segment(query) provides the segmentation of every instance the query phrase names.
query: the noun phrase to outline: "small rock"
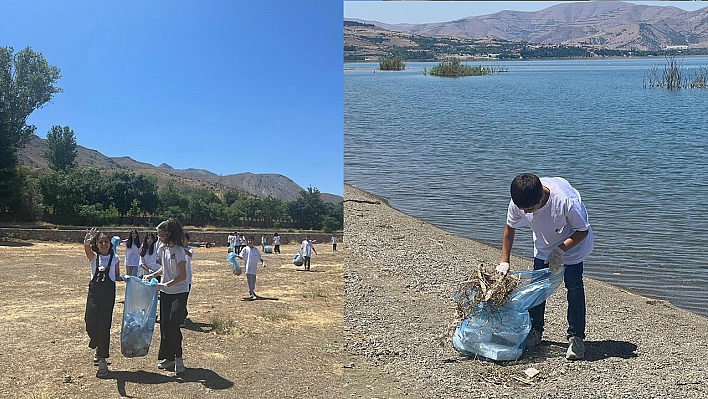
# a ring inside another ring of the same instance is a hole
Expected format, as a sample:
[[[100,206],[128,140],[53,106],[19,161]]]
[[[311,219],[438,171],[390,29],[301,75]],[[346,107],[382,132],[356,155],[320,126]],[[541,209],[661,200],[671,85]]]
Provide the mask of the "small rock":
[[[63,382],[66,383],[71,383],[72,379],[73,378],[69,375],[65,375],[64,378]]]

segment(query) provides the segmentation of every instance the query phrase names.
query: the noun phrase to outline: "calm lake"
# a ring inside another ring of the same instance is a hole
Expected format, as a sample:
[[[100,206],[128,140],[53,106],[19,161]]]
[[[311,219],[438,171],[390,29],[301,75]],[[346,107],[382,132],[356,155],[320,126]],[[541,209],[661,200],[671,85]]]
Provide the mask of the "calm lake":
[[[708,217],[708,89],[671,90],[642,87],[650,67],[667,63],[663,58],[598,60],[488,62],[483,65],[507,67],[509,72],[480,77],[442,78],[423,75],[423,67],[431,68],[436,63],[408,63],[404,72],[377,72],[378,63],[346,63],[344,74],[344,182],[388,199],[393,207],[453,233],[499,247],[509,201],[509,183],[521,172],[564,177],[581,193],[595,236],[595,251],[585,262],[585,276],[631,289],[639,294],[667,300],[682,308],[708,317],[708,234],[704,231]],[[532,241],[530,229],[518,230],[513,253],[531,259]],[[700,66],[708,68],[708,57],[682,58],[684,73],[690,73]]]

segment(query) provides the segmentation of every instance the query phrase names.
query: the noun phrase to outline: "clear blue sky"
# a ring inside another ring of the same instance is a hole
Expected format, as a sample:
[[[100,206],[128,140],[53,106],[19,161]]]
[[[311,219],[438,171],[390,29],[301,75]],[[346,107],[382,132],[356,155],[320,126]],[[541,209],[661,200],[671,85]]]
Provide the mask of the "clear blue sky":
[[[282,1],[216,0],[184,1],[161,0],[55,1],[24,0],[4,2],[0,30],[0,46],[12,46],[16,52],[28,46],[44,55],[49,63],[60,68],[62,76],[57,85],[65,91],[30,116],[27,123],[37,125],[36,135],[45,138],[52,125],[69,126],[74,132],[78,144],[110,156],[125,156],[155,165],[166,163],[177,169],[200,168],[222,175],[247,172],[283,174],[304,188],[311,186],[328,193],[343,195],[343,65],[342,2],[329,0]]]
[[[361,19],[389,23],[429,23],[450,21],[470,16],[485,15],[504,10],[529,11],[536,11],[562,3],[569,3],[565,1],[344,1],[344,17]],[[630,3],[665,6],[669,5],[691,11],[708,6],[708,2],[700,1],[630,1]]]

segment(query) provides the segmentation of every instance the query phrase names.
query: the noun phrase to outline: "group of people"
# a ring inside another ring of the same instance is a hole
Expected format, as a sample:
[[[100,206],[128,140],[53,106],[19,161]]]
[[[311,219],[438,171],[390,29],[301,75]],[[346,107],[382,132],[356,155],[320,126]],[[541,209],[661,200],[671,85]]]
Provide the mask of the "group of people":
[[[142,276],[143,281],[148,281],[154,278],[159,282],[153,286],[159,293],[159,309],[160,341],[158,356],[158,368],[182,373],[185,369],[182,354],[182,335],[180,327],[184,325],[187,314],[187,301],[192,282],[191,261],[193,250],[189,245],[189,234],[184,232],[180,223],[173,218],[159,224],[156,228],[156,233],[148,232],[141,243],[137,230],[132,231],[129,238],[119,244],[126,247],[126,276]],[[97,376],[102,378],[108,374],[107,359],[109,355],[110,333],[116,290],[116,282],[124,281],[120,272],[120,259],[107,234],[94,229],[87,231],[84,240],[84,249],[91,268],[91,277],[87,298],[85,316],[86,330],[89,336],[89,348],[94,349],[93,360],[98,367]]]

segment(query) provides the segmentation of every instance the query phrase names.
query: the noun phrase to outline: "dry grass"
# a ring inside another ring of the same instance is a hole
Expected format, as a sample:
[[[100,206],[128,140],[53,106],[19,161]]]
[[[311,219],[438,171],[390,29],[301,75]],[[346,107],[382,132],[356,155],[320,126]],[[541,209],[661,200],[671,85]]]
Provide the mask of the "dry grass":
[[[509,273],[503,275],[489,269],[485,268],[484,264],[479,264],[470,276],[464,281],[459,284],[455,296],[458,318],[460,319],[472,316],[479,308],[478,304],[485,303],[493,307],[498,307],[504,304],[509,298],[511,292],[521,284],[520,278]]]
[[[186,371],[182,377],[156,369],[157,351],[160,339],[157,325],[149,353],[146,357],[127,359],[120,354],[120,326],[123,308],[124,284],[118,282],[111,337],[109,376],[104,379],[96,379],[83,318],[90,271],[81,244],[12,241],[0,241],[0,301],[2,308],[0,315],[0,398],[35,398],[136,397],[144,398],[183,397],[314,398],[341,397],[342,376],[343,282],[343,251],[331,252],[331,245],[316,245],[319,255],[312,255],[312,272],[305,272],[291,264],[296,245],[281,245],[282,254],[264,254],[267,267],[258,270],[256,291],[264,300],[240,301],[248,292],[245,275],[235,276],[231,272],[225,247],[196,248],[192,264],[194,278],[188,306],[190,320],[182,331]]]

